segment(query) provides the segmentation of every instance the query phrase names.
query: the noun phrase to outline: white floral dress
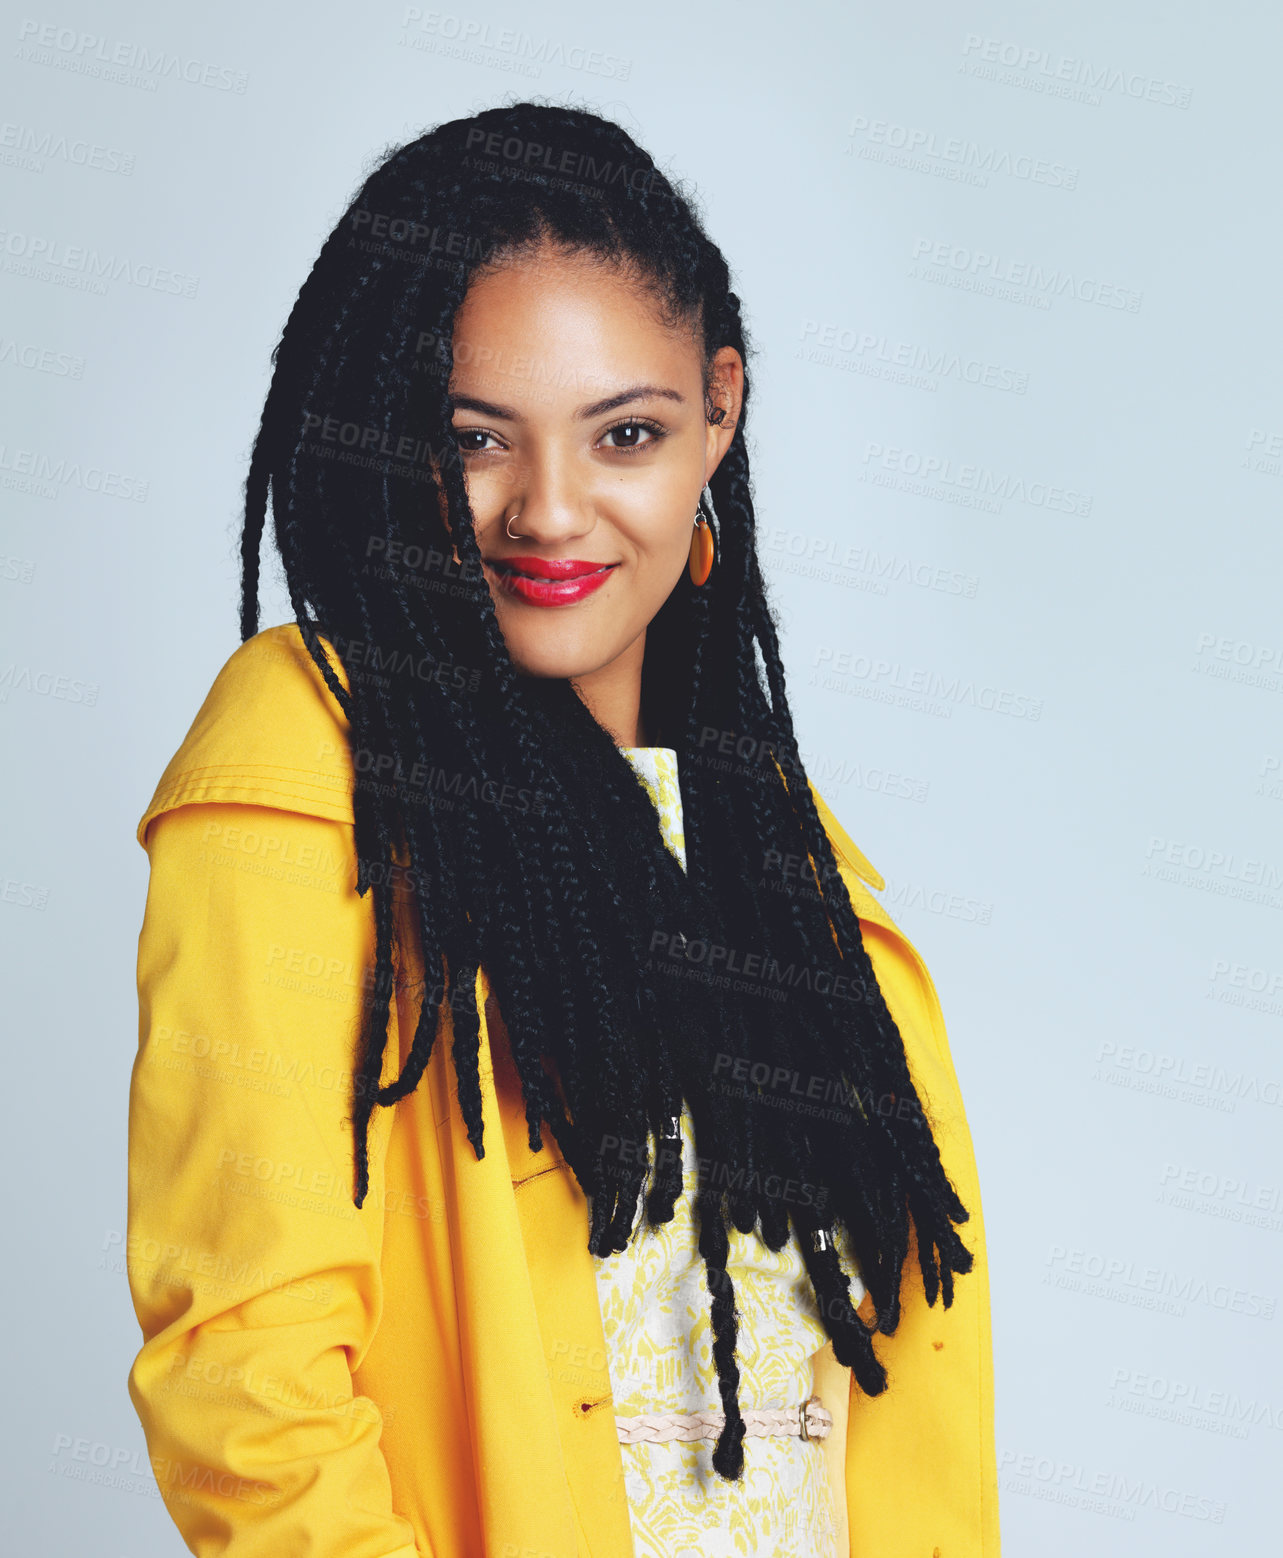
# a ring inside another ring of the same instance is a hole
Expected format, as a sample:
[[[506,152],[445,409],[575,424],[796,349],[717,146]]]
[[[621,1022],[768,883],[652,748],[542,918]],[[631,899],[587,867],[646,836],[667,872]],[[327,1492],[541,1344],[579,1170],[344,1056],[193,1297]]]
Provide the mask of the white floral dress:
[[[711,1469],[715,1440],[621,1443],[635,1558],[838,1558],[839,1525],[821,1443],[793,1437],[745,1438],[743,1483],[728,1484]],[[639,1204],[639,1225],[625,1251],[594,1260],[616,1413],[622,1415],[719,1409],[704,1263],[698,1254],[691,1202],[697,1171],[689,1113],[682,1111],[681,1128],[685,1188],[671,1221],[655,1229],[644,1222],[644,1198]],[[737,1345],[740,1409],[794,1406],[813,1393],[813,1355],[828,1343],[794,1235],[779,1253],[768,1250],[755,1232],[744,1236],[730,1227],[728,1264],[740,1319]],[[656,805],[665,842],[684,867],[685,855],[676,751],[662,747],[623,747]],[[858,1303],[861,1285],[853,1279],[852,1294]]]

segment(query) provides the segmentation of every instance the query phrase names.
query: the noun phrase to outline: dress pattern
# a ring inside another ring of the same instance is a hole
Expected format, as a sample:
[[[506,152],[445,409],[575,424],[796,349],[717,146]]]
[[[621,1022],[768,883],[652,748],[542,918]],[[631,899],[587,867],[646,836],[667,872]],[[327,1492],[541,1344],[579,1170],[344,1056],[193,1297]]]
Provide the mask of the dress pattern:
[[[793,1438],[745,1438],[743,1483],[729,1485],[712,1470],[713,1440],[621,1444],[635,1558],[836,1558],[838,1529],[821,1444]],[[690,1193],[699,1171],[689,1113],[684,1110],[680,1122],[685,1190],[669,1223],[653,1229],[642,1218],[625,1251],[594,1260],[616,1414],[719,1410],[705,1270],[698,1252]],[[794,1406],[813,1393],[813,1355],[828,1343],[794,1235],[778,1253],[731,1226],[728,1263],[740,1318],[737,1352],[741,1409]],[[665,747],[622,747],[656,806],[666,844],[685,867],[677,754]],[[860,1283],[852,1278],[853,1298],[860,1299]]]

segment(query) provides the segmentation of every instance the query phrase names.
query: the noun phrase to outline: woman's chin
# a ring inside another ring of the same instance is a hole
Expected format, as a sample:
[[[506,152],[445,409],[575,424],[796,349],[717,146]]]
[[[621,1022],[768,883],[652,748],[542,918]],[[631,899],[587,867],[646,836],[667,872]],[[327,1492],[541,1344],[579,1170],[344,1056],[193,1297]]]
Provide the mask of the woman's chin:
[[[518,674],[539,679],[574,679],[586,677],[601,669],[612,658],[608,650],[597,653],[566,653],[542,649],[528,652],[514,651],[510,644],[509,651]]]

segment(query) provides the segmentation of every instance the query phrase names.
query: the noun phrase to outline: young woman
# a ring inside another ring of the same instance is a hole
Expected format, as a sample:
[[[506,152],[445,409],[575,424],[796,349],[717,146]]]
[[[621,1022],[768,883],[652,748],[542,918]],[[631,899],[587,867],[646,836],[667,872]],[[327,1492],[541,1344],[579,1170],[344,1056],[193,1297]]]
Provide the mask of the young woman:
[[[166,1504],[193,1552],[237,1558],[559,1558],[694,1554],[989,1558],[998,1553],[987,1279],[975,1164],[934,987],[918,955],[867,888],[885,885],[806,780],[758,560],[746,438],[748,345],[726,264],[681,192],[619,127],[585,112],[521,103],[443,125],[383,161],[325,243],[285,326],[247,480],[241,636],[138,827],[152,871],[139,952],[140,1046],[131,1093],[129,1275],[144,1342],[129,1380]],[[259,546],[269,503],[295,621],[258,632]]]

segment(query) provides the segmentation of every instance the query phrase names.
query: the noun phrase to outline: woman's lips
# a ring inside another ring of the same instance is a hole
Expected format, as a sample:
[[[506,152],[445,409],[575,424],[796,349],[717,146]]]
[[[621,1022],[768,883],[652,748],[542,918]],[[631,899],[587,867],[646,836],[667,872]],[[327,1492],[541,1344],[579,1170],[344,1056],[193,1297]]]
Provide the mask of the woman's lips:
[[[532,557],[516,557],[491,561],[489,565],[496,574],[501,587],[508,593],[531,604],[549,606],[574,603],[592,593],[603,584],[618,564],[603,564],[577,559],[547,559]]]

